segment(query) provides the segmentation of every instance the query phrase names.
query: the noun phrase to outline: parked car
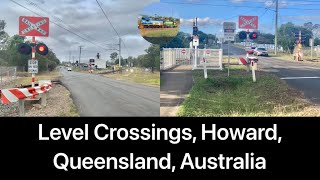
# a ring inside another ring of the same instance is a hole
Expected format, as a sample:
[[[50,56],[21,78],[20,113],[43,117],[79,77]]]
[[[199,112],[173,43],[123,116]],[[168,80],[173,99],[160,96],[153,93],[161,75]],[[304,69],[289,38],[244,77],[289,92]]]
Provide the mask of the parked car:
[[[246,53],[251,54],[253,54],[255,49],[257,48],[253,47],[246,47],[245,49]]]
[[[67,71],[71,71],[73,70],[69,67],[68,66]]]
[[[256,48],[254,51],[254,55],[259,56],[268,56],[268,51],[264,48]]]

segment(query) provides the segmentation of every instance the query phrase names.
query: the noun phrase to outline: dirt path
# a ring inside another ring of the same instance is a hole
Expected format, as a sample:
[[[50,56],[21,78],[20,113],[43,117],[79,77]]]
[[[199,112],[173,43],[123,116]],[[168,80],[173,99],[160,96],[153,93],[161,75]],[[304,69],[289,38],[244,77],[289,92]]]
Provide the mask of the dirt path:
[[[167,71],[166,71],[161,74],[161,84],[160,91],[161,89],[160,96],[160,116],[164,117],[171,116],[175,116],[178,111],[180,106],[185,99],[188,94],[188,93],[192,87],[193,80],[192,77],[192,66],[179,66],[171,70]]]

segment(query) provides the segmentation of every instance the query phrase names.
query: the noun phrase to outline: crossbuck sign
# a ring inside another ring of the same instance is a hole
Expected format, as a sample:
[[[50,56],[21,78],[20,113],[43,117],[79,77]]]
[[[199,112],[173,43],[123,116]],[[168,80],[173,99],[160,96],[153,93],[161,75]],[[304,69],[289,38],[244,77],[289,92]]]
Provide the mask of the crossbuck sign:
[[[22,36],[41,36],[48,37],[49,33],[49,18],[43,17],[36,17],[20,16],[19,19],[19,35]]]
[[[239,28],[242,29],[258,29],[258,16],[239,16]]]

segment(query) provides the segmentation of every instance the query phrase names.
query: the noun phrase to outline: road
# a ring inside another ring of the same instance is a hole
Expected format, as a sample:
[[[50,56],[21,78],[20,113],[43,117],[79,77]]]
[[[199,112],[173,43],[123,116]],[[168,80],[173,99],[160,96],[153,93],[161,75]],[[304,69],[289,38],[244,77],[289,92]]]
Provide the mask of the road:
[[[125,117],[144,117],[149,116],[156,117],[160,117],[160,88],[156,88],[119,81],[106,78],[99,75],[81,73],[68,71],[64,68],[60,70],[62,76],[61,81],[69,90],[76,105],[80,116],[93,117],[91,116],[114,117],[122,116]]]
[[[271,72],[275,74],[286,81],[288,85],[303,92],[306,97],[316,104],[320,104],[320,66],[316,66],[295,61],[291,61],[281,60],[273,58],[267,57],[259,57],[258,65],[261,70]],[[245,53],[243,49],[234,46],[230,46],[230,53],[235,56],[245,57]],[[227,51],[227,46],[226,44],[223,51]]]

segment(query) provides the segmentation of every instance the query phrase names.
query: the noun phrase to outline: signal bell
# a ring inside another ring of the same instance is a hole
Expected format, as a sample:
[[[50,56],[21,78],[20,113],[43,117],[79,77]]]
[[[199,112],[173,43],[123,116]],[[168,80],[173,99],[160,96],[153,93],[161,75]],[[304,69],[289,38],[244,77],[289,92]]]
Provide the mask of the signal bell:
[[[36,48],[36,52],[39,54],[44,56],[48,54],[48,48],[45,44],[41,43],[37,45]]]

